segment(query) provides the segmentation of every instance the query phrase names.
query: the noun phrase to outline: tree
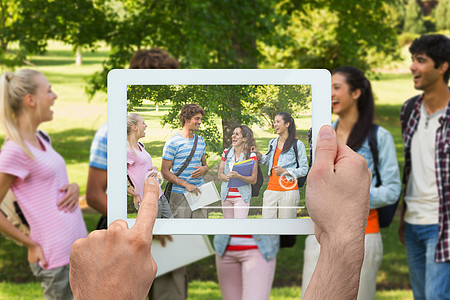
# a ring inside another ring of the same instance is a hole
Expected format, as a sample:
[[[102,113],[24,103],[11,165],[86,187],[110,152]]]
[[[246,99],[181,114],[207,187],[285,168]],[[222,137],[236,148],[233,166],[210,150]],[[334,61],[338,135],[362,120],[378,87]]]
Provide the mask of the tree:
[[[40,54],[44,52],[47,45],[47,41],[50,37],[47,11],[48,7],[48,2],[44,0],[31,1],[21,0],[0,0],[0,66],[11,68],[20,64],[24,61],[29,54]],[[10,47],[12,43],[17,43],[17,49],[11,50]]]
[[[450,0],[440,0],[434,11],[435,18],[436,22],[436,28],[439,30],[450,30]]]
[[[122,19],[117,22],[107,41],[111,48],[110,56],[103,64],[103,70],[93,75],[88,81],[87,92],[91,95],[106,88],[106,75],[109,69],[126,67],[133,53],[140,48],[158,47],[168,50],[171,54],[179,59],[183,68],[245,68],[268,67],[306,67],[331,68],[343,64],[351,64],[367,69],[398,54],[395,30],[389,23],[389,18],[385,5],[397,0],[383,1],[379,0],[367,1],[352,0],[344,1],[337,0],[325,1],[257,0],[253,1],[225,0],[169,0],[165,1],[143,0],[139,1],[121,0],[124,12]],[[240,98],[229,96],[222,112],[216,114],[221,118],[224,139],[230,136],[235,126],[245,121],[238,113],[243,104]],[[276,58],[281,57],[282,64],[269,57],[267,50],[273,49]],[[307,13],[313,11],[316,15],[313,21],[309,21]],[[305,45],[299,46],[296,39],[301,37]],[[332,18],[331,22],[324,20],[324,16]],[[283,30],[294,23],[294,28]],[[284,56],[279,53],[285,50],[288,54]],[[299,20],[297,25],[295,18]]]
[[[417,2],[417,0],[409,0],[408,3],[406,10],[404,26],[404,32],[414,33],[421,34],[425,32],[426,30],[420,7]]]
[[[288,22],[276,28],[279,34],[283,36],[286,42],[282,47],[270,46],[259,42],[259,46],[266,59],[262,67],[295,68],[326,68],[331,70],[342,65],[351,65],[366,70],[376,67],[389,61],[398,58],[399,52],[397,45],[395,28],[391,26],[393,21],[388,9],[395,1],[329,1],[327,6],[321,1],[305,3],[300,7],[282,5],[278,7],[279,14],[286,14],[290,15]]]

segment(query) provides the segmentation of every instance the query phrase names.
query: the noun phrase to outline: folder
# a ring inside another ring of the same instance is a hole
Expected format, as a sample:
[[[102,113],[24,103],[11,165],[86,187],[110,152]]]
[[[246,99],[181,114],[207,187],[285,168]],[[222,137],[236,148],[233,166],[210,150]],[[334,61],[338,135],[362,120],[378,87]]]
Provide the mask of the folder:
[[[198,195],[189,192],[185,192],[184,195],[192,211],[197,209],[202,208],[210,204],[221,200],[220,195],[213,181],[211,181],[199,186],[201,193]]]
[[[255,161],[254,159],[249,159],[244,161],[233,164],[233,168],[232,171],[237,171],[240,175],[245,176],[251,176],[252,174]],[[247,183],[237,178],[230,178],[229,182],[228,183],[228,188],[233,188],[246,185],[250,184],[248,183]]]

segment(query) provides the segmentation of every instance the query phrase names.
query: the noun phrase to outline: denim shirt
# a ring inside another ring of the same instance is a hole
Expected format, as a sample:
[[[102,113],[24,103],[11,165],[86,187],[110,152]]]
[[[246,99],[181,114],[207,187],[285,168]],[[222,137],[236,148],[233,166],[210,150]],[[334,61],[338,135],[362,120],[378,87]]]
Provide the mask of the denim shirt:
[[[298,159],[299,167],[297,167],[295,156],[295,152],[293,146],[286,152],[280,154],[278,161],[278,166],[286,169],[289,174],[285,176],[289,180],[295,179],[303,176],[307,175],[308,171],[308,162],[305,148],[304,143],[297,139]],[[265,155],[263,153],[261,163],[269,167],[268,171],[268,175],[271,175],[274,154],[277,147],[278,137],[270,140],[268,149],[270,149],[270,145],[272,145],[272,149],[269,153]]]
[[[399,198],[401,191],[401,183],[394,141],[392,135],[383,127],[379,126],[377,133],[377,139],[379,158],[378,167],[382,182],[382,186],[376,187],[376,178],[373,158],[369,143],[369,137],[364,141],[360,149],[356,151],[359,154],[365,158],[369,169],[373,176],[370,191],[370,209],[374,209],[395,203]],[[338,121],[338,119],[332,123],[332,127],[336,129]]]
[[[252,189],[250,184],[238,187],[237,188],[244,202],[246,203],[250,202]],[[232,147],[226,152],[228,153],[226,159],[224,163],[224,174],[226,175],[231,171],[230,168],[230,163],[233,159],[235,155],[234,152],[234,147]],[[228,190],[229,190],[227,181],[223,181],[221,185],[221,196],[222,200],[225,200],[228,194]],[[238,162],[246,160],[245,156],[243,152],[241,152],[239,159],[235,162]]]
[[[279,245],[280,241],[279,235],[253,235],[253,238],[259,250],[267,262],[275,258],[279,249]],[[214,247],[218,255],[221,257],[224,255],[230,239],[231,235],[216,235],[214,238]]]

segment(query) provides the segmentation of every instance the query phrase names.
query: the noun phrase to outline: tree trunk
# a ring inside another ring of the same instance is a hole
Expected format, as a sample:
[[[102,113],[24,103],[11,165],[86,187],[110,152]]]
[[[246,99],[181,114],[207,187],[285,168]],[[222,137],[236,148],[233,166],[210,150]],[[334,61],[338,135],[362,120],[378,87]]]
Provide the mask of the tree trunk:
[[[82,54],[81,47],[79,46],[77,46],[76,51],[76,64],[77,66],[81,66],[82,64]]]

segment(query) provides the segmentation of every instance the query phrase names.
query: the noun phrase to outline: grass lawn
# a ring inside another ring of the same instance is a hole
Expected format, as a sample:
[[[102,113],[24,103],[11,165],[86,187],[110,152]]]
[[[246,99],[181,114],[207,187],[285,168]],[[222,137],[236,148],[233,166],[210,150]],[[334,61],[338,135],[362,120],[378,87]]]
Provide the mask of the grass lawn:
[[[52,42],[49,53],[44,56],[37,56],[31,59],[32,67],[44,73],[52,84],[54,90],[59,96],[54,107],[55,119],[51,122],[42,124],[41,128],[50,134],[54,147],[66,160],[70,180],[79,183],[81,194],[85,193],[88,168],[89,148],[96,129],[106,122],[106,95],[100,92],[90,102],[84,92],[84,79],[93,72],[101,68],[101,62],[107,53],[107,49],[100,48],[99,53],[84,53],[84,66],[77,67],[74,62],[75,58],[70,46]],[[417,94],[412,87],[412,81],[409,74],[381,74],[378,80],[372,79],[373,89],[377,97],[376,122],[390,131],[394,138],[400,165],[403,166],[403,145],[401,140],[399,114],[401,105],[407,98]],[[27,251],[0,236],[0,299],[42,299],[40,286],[33,278],[26,262]],[[377,299],[413,299],[409,286],[408,271],[404,247],[399,242],[396,234],[398,219],[390,227],[382,230],[384,245],[383,263],[378,274],[378,286]],[[301,274],[303,260],[304,236],[299,236],[294,248],[281,249],[277,257],[277,266],[271,299],[296,299],[300,298]],[[210,257],[187,267],[190,278],[189,299],[221,299],[216,277],[214,258]],[[150,129],[144,143],[152,156],[154,164],[159,167],[161,163],[162,149],[165,142],[175,131],[167,127],[161,128],[159,119],[168,111],[169,106],[161,106],[158,114],[151,102],[136,110],[143,115]],[[268,142],[275,135],[261,128],[254,127],[257,144],[262,151],[266,151]],[[209,155],[208,162],[211,171],[208,175],[211,181],[216,177],[219,160],[218,155]],[[88,229],[93,230],[100,216],[96,214],[84,214]],[[305,130],[298,130],[299,137],[307,146]],[[252,199],[252,206],[262,203],[262,192],[259,197]],[[306,128],[298,124],[308,121],[303,118],[295,120],[298,128]],[[0,134],[0,144],[5,138]]]

